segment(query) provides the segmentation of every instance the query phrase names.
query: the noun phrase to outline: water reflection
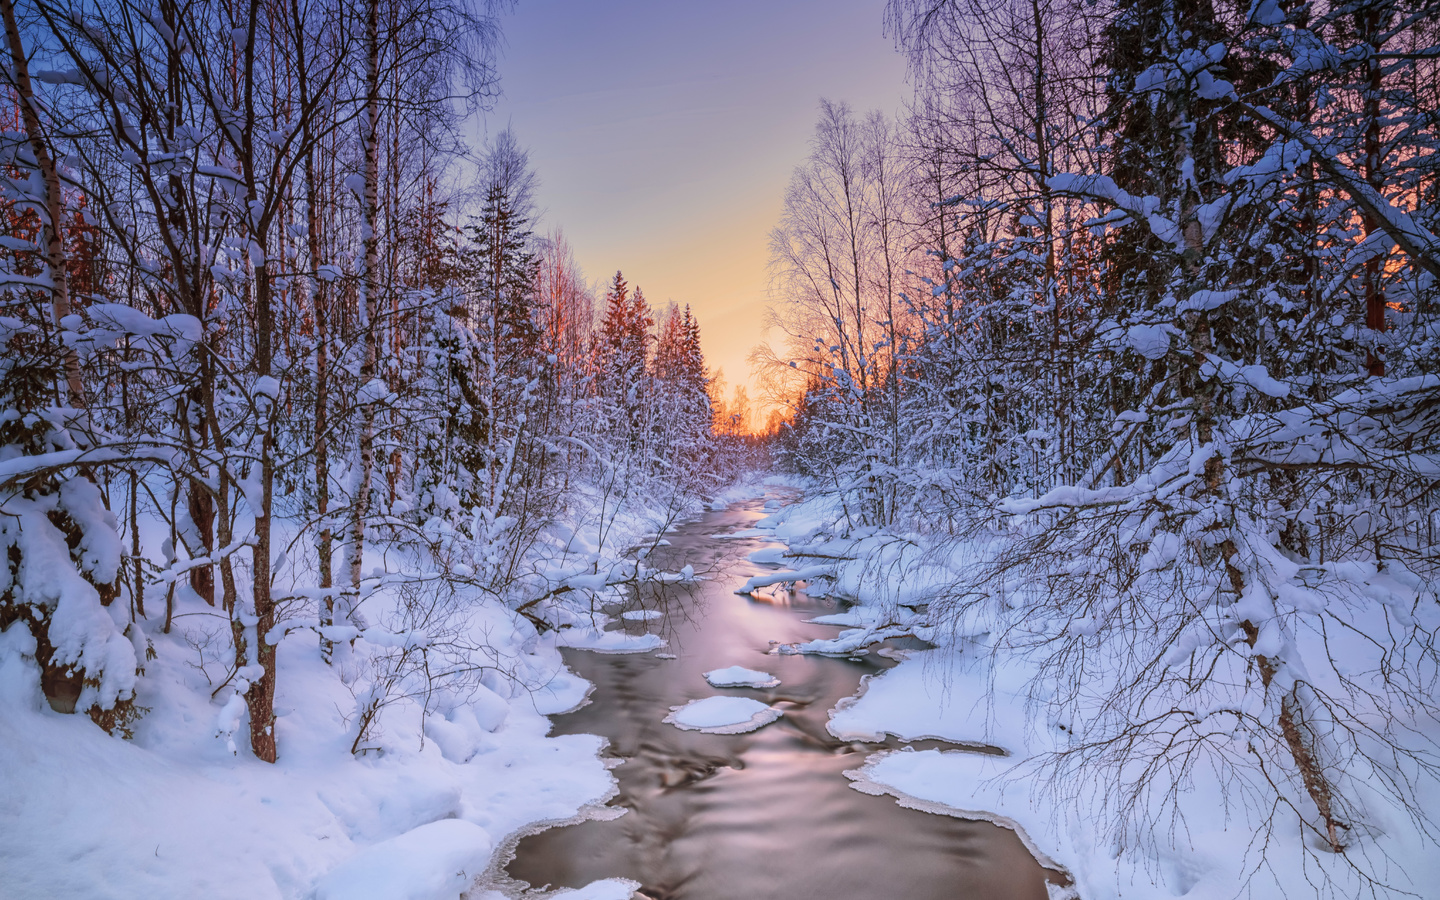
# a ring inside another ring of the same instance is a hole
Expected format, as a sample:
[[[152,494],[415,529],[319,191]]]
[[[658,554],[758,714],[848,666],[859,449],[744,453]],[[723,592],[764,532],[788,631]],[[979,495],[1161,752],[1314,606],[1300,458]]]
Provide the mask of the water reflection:
[[[842,772],[862,766],[867,754],[888,745],[837,742],[825,729],[829,709],[856,690],[860,677],[894,664],[876,653],[856,660],[772,654],[773,645],[834,636],[836,629],[802,621],[835,609],[835,602],[776,588],[771,596],[741,597],[732,592],[742,579],[769,570],[744,558],[761,544],[756,538],[716,538],[716,533],[750,528],[763,514],[759,501],[702,517],[670,536],[671,546],[657,549],[652,564],[674,567],[689,563],[710,579],[687,589],[631,596],[624,609],[665,609],[663,621],[621,623],[627,631],[661,633],[678,659],[565,651],[570,665],[597,685],[592,704],[557,720],[557,733],[599,733],[611,739],[611,754],[625,761],[615,769],[620,791],[611,804],[629,810],[619,818],[554,829],[522,840],[507,874],[536,888],[579,887],[601,878],[626,877],[641,883],[643,896],[657,900],[809,900],[982,898],[1044,900],[1044,874],[1012,832],[991,825],[902,809],[892,800],[851,790]],[[660,722],[672,706],[719,694],[756,697],[785,711],[784,718],[754,733],[714,735],[676,729]],[[771,689],[713,689],[702,672],[735,665],[774,673],[782,683]]]

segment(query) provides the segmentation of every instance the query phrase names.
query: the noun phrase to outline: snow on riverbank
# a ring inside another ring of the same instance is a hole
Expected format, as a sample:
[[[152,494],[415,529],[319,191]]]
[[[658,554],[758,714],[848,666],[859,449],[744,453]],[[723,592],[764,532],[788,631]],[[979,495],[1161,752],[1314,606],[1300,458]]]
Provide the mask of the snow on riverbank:
[[[159,637],[139,701],[153,711],[139,722],[133,743],[108,736],[84,718],[52,712],[44,702],[19,629],[13,626],[0,640],[0,879],[0,895],[9,898],[295,898],[317,890],[320,897],[454,898],[460,871],[472,879],[483,871],[495,842],[531,821],[569,817],[582,805],[603,802],[611,789],[611,777],[596,757],[604,742],[589,736],[546,737],[550,723],[542,716],[584,696],[583,682],[563,673],[553,640],[537,640],[522,658],[557,675],[548,692],[518,692],[482,723],[471,708],[454,709],[419,733],[420,710],[389,720],[377,749],[357,757],[348,752],[354,734],[346,715],[356,701],[320,662],[314,636],[297,634],[282,641],[278,733],[282,753],[274,766],[228,751],[213,729],[216,713],[204,680],[186,664],[187,649],[178,635]],[[356,894],[346,886],[361,883],[390,886],[380,893]]]
[[[351,646],[337,633],[336,666],[322,663],[314,626],[295,619],[271,635],[278,642],[277,763],[258,762],[232,731],[244,727],[244,706],[228,706],[228,620],[185,588],[178,591],[173,631],[164,635],[153,615],[133,640],[154,651],[138,684],[137,704],[146,709],[129,741],[109,736],[86,718],[52,712],[39,690],[34,641],[21,624],[0,633],[0,896],[10,900],[242,897],[252,900],[453,900],[480,878],[507,837],[542,822],[565,821],[610,798],[615,782],[601,756],[605,741],[590,735],[551,736],[548,716],[583,704],[591,686],[565,669],[560,646],[628,652],[662,646],[660,637],[601,630],[606,620],[590,615],[586,577],[601,591],[608,571],[639,574],[620,554],[677,521],[671,511],[655,506],[612,512],[603,529],[582,508],[548,532],[546,564],[530,576],[536,590],[568,578],[576,587],[529,610],[571,627],[539,634],[533,622],[464,580],[424,572],[428,564],[411,549],[379,546],[364,568],[405,575],[366,590],[362,612],[370,625]],[[474,666],[474,675],[427,693],[402,680],[387,687],[396,651],[422,645]],[[417,601],[444,626],[423,635],[395,625]],[[631,885],[611,879],[571,894],[577,898],[628,898]],[[352,753],[364,701],[383,701],[358,755]],[[313,573],[291,569],[284,576],[298,584],[314,583]],[[755,496],[760,488],[745,484],[727,495]],[[162,536],[156,525],[142,536],[158,548]]]
[[[1384,877],[1390,888],[1428,897],[1440,880],[1440,851],[1424,817],[1440,806],[1440,785],[1402,760],[1379,777],[1413,778],[1420,809],[1404,810],[1362,784],[1349,787],[1367,803],[1348,852],[1338,856],[1319,844],[1288,808],[1256,804],[1254,785],[1243,785],[1245,749],[1238,746],[1240,763],[1194,766],[1174,786],[1173,796],[1139,792],[1122,808],[1115,805],[1115,784],[1135,778],[1134,770],[1070,769],[1062,778],[1046,766],[1053,754],[1074,747],[1088,724],[1058,716],[1036,658],[1002,639],[999,613],[988,619],[971,608],[953,616],[937,587],[962,583],[985,548],[958,544],[941,557],[917,537],[858,531],[843,537],[840,506],[830,497],[819,495],[777,512],[757,526],[790,546],[797,576],[804,574],[812,591],[858,601],[859,605],[814,621],[848,628],[836,638],[781,648],[783,652],[844,653],[902,633],[928,639],[936,649],[895,653],[898,666],[863,681],[860,692],[832,710],[828,728],[838,739],[863,741],[940,739],[968,749],[878,752],[848,775],[857,791],[894,796],[900,804],[933,813],[988,820],[1016,830],[1042,863],[1061,868],[1075,880],[1071,888],[1052,887],[1052,895],[1098,900],[1161,895],[1198,900],[1331,896],[1399,896],[1385,887],[1367,884],[1354,866],[1357,860]],[[1401,721],[1418,751],[1437,744],[1434,723]],[[1404,710],[1374,709],[1374,718],[1403,717]],[[1168,818],[1167,801],[1181,818]]]

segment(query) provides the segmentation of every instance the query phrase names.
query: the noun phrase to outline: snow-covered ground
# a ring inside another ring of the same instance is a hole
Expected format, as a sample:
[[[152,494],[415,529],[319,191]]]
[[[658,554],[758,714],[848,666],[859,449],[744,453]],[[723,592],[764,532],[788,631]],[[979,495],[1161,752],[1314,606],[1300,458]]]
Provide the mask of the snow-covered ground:
[[[547,717],[585,703],[590,685],[565,669],[560,646],[624,653],[658,648],[660,637],[603,631],[604,619],[589,616],[589,602],[554,600],[546,615],[574,627],[539,634],[532,622],[460,578],[378,588],[365,599],[364,614],[373,626],[387,625],[418,592],[447,609],[446,641],[472,647],[479,674],[423,696],[406,686],[387,699],[359,752],[352,754],[361,702],[383,688],[384,651],[394,648],[396,635],[378,626],[349,647],[340,640],[334,668],[320,661],[318,634],[300,620],[278,641],[278,763],[257,761],[234,729],[243,725],[227,684],[228,620],[187,590],[178,591],[174,629],[165,635],[153,615],[134,642],[152,649],[136,701],[148,711],[136,723],[133,741],[109,736],[84,717],[55,713],[44,701],[32,659],[35,643],[22,624],[0,633],[0,897],[13,900],[230,897],[332,900],[452,900],[474,885],[507,837],[541,823],[567,820],[609,798],[615,782],[600,757],[604,741],[588,735],[551,736]],[[567,547],[557,579],[624,566],[623,550],[674,521],[664,508],[635,507],[607,520],[604,542],[583,509],[551,530],[548,545]],[[573,900],[615,900],[629,896],[633,884],[612,879],[566,895]],[[383,544],[365,565],[398,572],[416,568],[417,560]],[[756,495],[754,485],[733,488],[722,500]]]
[[[860,741],[941,739],[964,749],[880,751],[848,774],[857,790],[892,796],[902,805],[932,813],[987,820],[1016,830],[1042,864],[1063,870],[1074,880],[1070,888],[1051,887],[1053,895],[1105,900],[1134,897],[1183,896],[1191,900],[1370,895],[1440,896],[1440,849],[1423,818],[1440,806],[1440,784],[1418,777],[1419,810],[1402,809],[1373,790],[1357,787],[1366,802],[1366,829],[1343,855],[1332,854],[1303,832],[1297,815],[1258,805],[1231,780],[1235,769],[1197,766],[1175,785],[1172,797],[1139,797],[1154,808],[1105,809],[1109,785],[1094,777],[1058,784],[1043,766],[1085,724],[1054,719],[1052,706],[1036,702],[1036,685],[1045,683],[1033,659],[993,637],[989,622],[973,619],[936,625],[935,610],[925,610],[935,585],[959,578],[979,549],[961,546],[953,551],[948,573],[915,539],[864,533],[837,540],[839,512],[832,498],[819,495],[777,512],[758,525],[796,552],[808,549],[853,561],[809,566],[802,555],[791,562],[797,569],[753,579],[747,591],[804,577],[814,592],[828,592],[859,603],[844,612],[814,620],[847,628],[834,639],[782,647],[781,652],[848,653],[892,636],[909,635],[931,641],[935,649],[881,652],[901,661],[895,667],[863,681],[859,693],[833,709],[828,728],[837,738]],[[1368,884],[1355,863],[1381,875],[1389,887]],[[1418,749],[1440,738],[1433,729],[1413,734]],[[1179,817],[1162,816],[1166,799]],[[1129,830],[1112,828],[1121,817],[1130,821]]]
[[[564,671],[553,637],[539,638],[501,610],[487,610],[493,634],[508,634],[519,643],[517,660],[552,676],[540,691],[526,691],[497,678],[469,703],[426,716],[416,703],[389,716],[374,750],[352,757],[354,696],[320,661],[314,632],[294,633],[280,644],[279,761],[272,766],[228,749],[215,727],[217,708],[181,632],[153,636],[157,656],[148,665],[138,702],[152,711],[139,721],[133,742],[108,736],[86,718],[55,713],[44,703],[33,666],[23,659],[27,636],[13,626],[0,640],[0,896],[10,898],[190,898],[199,896],[264,898],[323,897],[452,898],[488,865],[491,850],[505,835],[534,821],[568,818],[584,805],[605,801],[612,779],[597,758],[602,741],[590,736],[548,737],[550,714],[582,702],[587,685]]]
[[[462,582],[444,582],[458,613],[451,634],[486,648],[486,670],[462,692],[392,698],[356,755],[357,704],[377,681],[365,635],[331,667],[321,662],[315,630],[297,626],[279,641],[278,763],[259,763],[231,732],[219,629],[229,625],[195,597],[181,590],[173,632],[163,635],[153,622],[134,642],[148,658],[136,701],[147,710],[130,741],[108,736],[84,718],[52,712],[40,694],[29,633],[13,625],[0,638],[0,897],[11,898],[383,898],[502,898],[476,885],[507,840],[547,823],[573,820],[607,801],[615,785],[596,736],[550,736],[548,716],[585,703],[590,686],[564,668],[561,646],[604,652],[651,652],[664,643],[655,635],[603,630],[608,618],[577,602],[547,611],[567,627],[540,635],[530,620]],[[1051,892],[1094,900],[1141,896],[1226,900],[1233,897],[1359,896],[1366,888],[1347,862],[1357,853],[1394,886],[1425,898],[1440,881],[1440,851],[1408,812],[1368,796],[1368,832],[1343,856],[1306,850],[1298,821],[1256,842],[1257,822],[1272,812],[1247,804],[1215,770],[1195,769],[1177,789],[1178,826],[1162,822],[1119,843],[1098,808],[1105,784],[1055,784],[1040,770],[1047,754],[1064,747],[1077,723],[1051,719],[1035,701],[1035,662],[998,646],[981,620],[936,626],[926,604],[933,586],[954,575],[912,540],[877,534],[839,540],[830,533],[838,511],[823,495],[776,511],[758,529],[798,552],[842,549],[851,558],[812,585],[862,602],[816,621],[844,628],[835,638],[780,648],[780,652],[854,654],[889,636],[911,635],[930,641],[934,649],[879,652],[900,661],[830,712],[829,731],[848,741],[940,739],[957,749],[880,751],[848,774],[854,787],[929,813],[986,819],[1016,830],[1041,862],[1069,873],[1074,885]],[[589,556],[588,572],[625,565],[618,553],[665,525],[656,511],[637,510],[613,523],[604,546],[580,518],[558,525],[552,537]],[[683,729],[732,734],[764,726],[781,713],[752,697],[713,696],[673,709],[665,721]],[[400,587],[372,593],[366,609],[381,651],[398,636],[385,627],[402,601]],[[705,673],[720,688],[773,687],[771,674],[734,666]],[[571,900],[621,900],[636,885],[612,878],[563,895]],[[1440,786],[1421,782],[1425,809],[1440,808]],[[748,587],[783,590],[783,572]],[[731,491],[730,501],[759,494],[751,484]],[[582,579],[572,560],[556,579]],[[617,614],[634,628],[650,619]]]

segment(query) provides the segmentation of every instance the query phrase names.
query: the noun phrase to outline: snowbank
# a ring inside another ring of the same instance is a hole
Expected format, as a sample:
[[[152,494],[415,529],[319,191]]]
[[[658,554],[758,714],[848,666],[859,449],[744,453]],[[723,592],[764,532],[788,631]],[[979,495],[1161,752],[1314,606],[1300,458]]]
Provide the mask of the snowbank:
[[[246,707],[234,698],[229,619],[184,586],[176,587],[174,629],[166,635],[156,614],[132,627],[124,647],[146,661],[134,688],[141,715],[129,741],[109,736],[84,716],[55,714],[40,693],[34,641],[21,623],[0,634],[0,898],[198,898],[436,900],[485,891],[475,883],[510,837],[541,824],[571,820],[612,797],[615,782],[601,756],[605,741],[593,735],[550,736],[549,716],[583,705],[592,686],[566,669],[560,648],[581,647],[602,652],[639,652],[664,646],[660,637],[602,630],[609,620],[589,609],[613,580],[651,575],[625,553],[678,520],[675,510],[637,502],[619,512],[579,490],[567,516],[549,529],[520,586],[543,598],[523,616],[466,580],[474,569],[457,563],[452,580],[412,547],[377,544],[367,548],[363,571],[389,574],[367,578],[357,625],[327,629],[336,646],[334,666],[322,663],[314,619],[287,618],[268,636],[277,646],[277,763],[255,760],[244,739]],[[430,672],[459,663],[471,674],[441,682],[425,682],[423,666],[397,670],[403,653],[429,653]],[[277,570],[277,590],[303,594],[316,576],[297,561]],[[612,879],[569,894],[576,900],[627,898],[633,885]],[[154,520],[140,522],[142,542],[159,559],[166,528]],[[292,523],[277,522],[276,545],[299,545]],[[379,709],[353,754],[367,702]],[[117,604],[105,611],[119,620],[126,612]]]
[[[458,819],[445,819],[417,827],[396,837],[373,845],[335,868],[320,879],[315,892],[315,900],[450,900],[468,888],[485,869],[493,846],[489,835],[473,823]]]
[[[863,767],[846,773],[858,791],[893,796],[902,805],[932,813],[992,821],[1017,831],[1041,863],[1068,872],[1074,888],[1052,887],[1052,895],[1108,900],[1141,896],[1182,896],[1190,900],[1332,896],[1432,896],[1440,878],[1440,851],[1423,818],[1440,806],[1440,783],[1405,761],[1373,777],[1412,779],[1419,809],[1401,809],[1361,783],[1347,785],[1366,805],[1346,855],[1331,854],[1288,807],[1254,802],[1259,792],[1245,792],[1244,744],[1236,749],[1242,764],[1194,766],[1167,797],[1156,791],[1136,795],[1128,808],[1116,809],[1112,779],[1133,779],[1135,772],[1076,770],[1057,776],[1053,755],[1077,746],[1089,723],[1054,719],[1038,657],[1000,637],[999,620],[979,604],[955,614],[947,604],[988,548],[963,543],[936,554],[918,538],[848,528],[834,499],[821,495],[778,511],[758,526],[787,543],[797,570],[805,570],[807,551],[833,569],[811,586],[858,602],[846,611],[812,620],[848,628],[837,637],[779,648],[784,652],[845,654],[905,632],[929,641],[935,649],[882,654],[901,660],[895,668],[863,680],[860,691],[831,710],[829,732],[846,741],[939,739],[967,749],[885,751],[871,755]],[[1405,711],[1375,709],[1376,721],[1393,723],[1421,748],[1440,745],[1433,723],[1396,721]],[[1337,659],[1361,659],[1346,633],[1328,637]],[[1392,585],[1372,591],[1392,614],[1404,590]],[[1367,883],[1356,861],[1381,874],[1388,885]]]
[[[525,691],[505,700],[502,723],[492,708],[439,718],[457,732],[444,742],[392,727],[374,752],[351,756],[353,732],[345,714],[356,702],[319,660],[314,635],[295,634],[282,642],[278,732],[282,755],[274,766],[228,752],[214,732],[215,708],[202,675],[185,663],[188,649],[178,635],[155,635],[157,656],[141,681],[140,703],[152,711],[139,721],[133,743],[109,736],[82,717],[52,713],[41,697],[33,667],[19,656],[14,626],[0,640],[0,875],[0,897],[189,898],[200,896],[262,898],[333,897],[454,898],[467,884],[455,879],[483,871],[494,840],[532,821],[565,817],[608,796],[613,780],[597,757],[604,743],[593,736],[546,737],[549,725]],[[558,653],[541,645],[537,654],[558,666]],[[371,893],[356,893],[356,884],[374,885]]]

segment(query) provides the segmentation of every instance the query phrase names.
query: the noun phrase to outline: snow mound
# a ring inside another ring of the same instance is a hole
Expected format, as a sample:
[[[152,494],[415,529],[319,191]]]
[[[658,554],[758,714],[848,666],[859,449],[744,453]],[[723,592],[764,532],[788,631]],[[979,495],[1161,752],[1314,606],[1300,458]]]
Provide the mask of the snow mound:
[[[1032,833],[1044,835],[1050,832],[1050,810],[1035,806],[1033,793],[1025,784],[1009,783],[1009,791],[1000,779],[1015,761],[991,755],[963,751],[913,750],[907,748],[899,751],[883,751],[870,756],[862,768],[843,773],[852,781],[851,787],[863,793],[895,796],[901,806],[927,812],[971,820],[988,821],[1014,831],[1041,865],[1058,870],[1069,868],[1043,851],[1031,837]]]
[[[661,610],[642,610],[630,610],[621,613],[621,617],[626,620],[633,621],[645,621],[663,618],[664,614]]]
[[[665,641],[656,634],[631,635],[616,631],[607,632],[592,628],[569,628],[561,631],[556,640],[556,646],[588,650],[595,652],[619,654],[648,652],[665,646]]]
[[[782,564],[786,561],[787,547],[765,547],[753,551],[746,556],[750,562],[761,564]]]
[[[628,900],[641,885],[637,882],[623,878],[610,878],[590,883],[581,889],[563,890],[549,895],[550,900]]]
[[[973,655],[938,649],[912,652],[901,664],[882,673],[862,678],[860,691],[853,697],[842,699],[830,713],[827,731],[840,740],[879,741],[888,733],[906,741],[937,739],[969,744],[997,744],[1013,752],[1026,747],[1023,673],[1006,667],[994,672],[976,664]]]
[[[320,879],[314,895],[317,900],[452,900],[469,887],[487,866],[492,848],[491,838],[481,826],[459,819],[447,819],[429,823],[374,845],[337,867]]]
[[[731,666],[727,668],[713,670],[704,674],[706,681],[714,687],[735,687],[772,688],[780,685],[780,680],[768,673],[737,666]]]
[[[759,701],[749,698],[717,696],[693,701],[681,707],[673,707],[671,714],[664,719],[665,723],[674,725],[683,730],[694,730],[715,734],[737,734],[756,730],[781,717],[784,713]]]

